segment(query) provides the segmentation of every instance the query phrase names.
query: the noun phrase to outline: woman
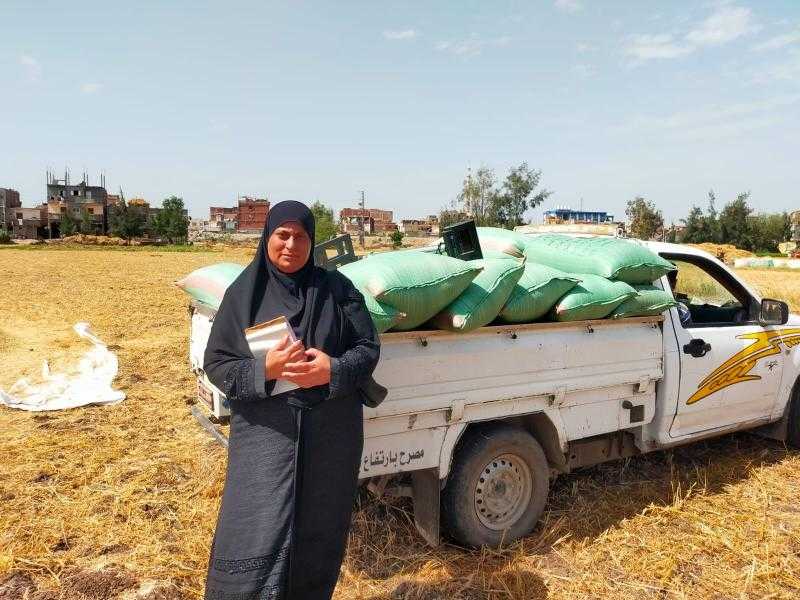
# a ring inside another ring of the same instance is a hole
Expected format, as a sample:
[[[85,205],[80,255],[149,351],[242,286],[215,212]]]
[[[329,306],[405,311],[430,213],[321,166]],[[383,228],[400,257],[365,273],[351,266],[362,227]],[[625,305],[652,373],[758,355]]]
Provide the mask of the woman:
[[[343,275],[313,266],[314,216],[303,203],[289,201],[276,204],[269,212],[255,258],[228,289],[213,323],[203,366],[210,380],[230,399],[231,415],[227,476],[208,569],[205,598],[217,600],[328,599],[332,594],[343,558],[356,487],[363,442],[361,388],[368,384],[379,357],[379,341],[362,296]],[[291,344],[287,337],[269,352],[262,363],[250,353],[243,329],[282,315],[288,319],[298,340]],[[300,387],[277,395],[271,394],[276,378],[289,380]]]

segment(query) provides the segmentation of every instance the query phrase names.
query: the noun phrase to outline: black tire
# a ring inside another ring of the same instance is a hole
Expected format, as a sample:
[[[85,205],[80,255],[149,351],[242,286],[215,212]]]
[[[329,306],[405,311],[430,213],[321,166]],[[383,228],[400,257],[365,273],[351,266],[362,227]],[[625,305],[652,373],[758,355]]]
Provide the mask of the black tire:
[[[787,425],[786,444],[794,448],[800,448],[800,380],[793,387],[787,419]]]
[[[446,531],[453,540],[467,546],[478,547],[483,546],[500,547],[532,532],[544,509],[549,491],[549,467],[542,448],[532,435],[521,428],[505,424],[494,424],[470,431],[458,446],[448,481],[442,495],[442,522]]]

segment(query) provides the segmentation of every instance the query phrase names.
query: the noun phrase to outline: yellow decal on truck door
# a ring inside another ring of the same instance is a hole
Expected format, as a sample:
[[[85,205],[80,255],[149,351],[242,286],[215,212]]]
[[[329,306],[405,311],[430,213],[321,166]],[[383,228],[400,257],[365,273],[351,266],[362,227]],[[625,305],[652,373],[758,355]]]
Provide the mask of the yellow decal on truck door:
[[[687,401],[688,406],[716,392],[734,384],[746,381],[762,379],[759,375],[752,374],[751,371],[760,359],[780,353],[782,343],[789,349],[800,344],[800,328],[787,328],[787,329],[756,332],[740,335],[736,339],[751,339],[752,343],[731,357],[700,382],[698,389]]]

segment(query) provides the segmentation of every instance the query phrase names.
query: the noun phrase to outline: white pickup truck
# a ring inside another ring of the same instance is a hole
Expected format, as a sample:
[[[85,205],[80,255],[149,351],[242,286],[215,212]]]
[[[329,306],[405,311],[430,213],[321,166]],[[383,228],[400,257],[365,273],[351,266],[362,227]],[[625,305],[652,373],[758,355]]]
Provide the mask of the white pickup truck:
[[[657,283],[684,304],[658,317],[484,327],[465,335],[435,330],[381,334],[381,359],[373,377],[390,391],[381,406],[364,409],[365,439],[360,476],[378,494],[387,490],[412,496],[417,527],[429,544],[439,544],[441,526],[452,539],[465,545],[500,545],[530,533],[544,509],[551,479],[576,468],[679,445],[737,430],[760,427],[764,434],[800,443],[800,354],[793,349],[800,343],[800,316],[789,315],[786,303],[761,297],[726,266],[710,255],[690,246],[645,242],[650,249],[678,265],[678,277],[672,286],[666,276]],[[226,399],[205,377],[201,364],[214,313],[197,305],[191,306],[190,363],[198,378],[198,395],[217,418],[227,415]]]

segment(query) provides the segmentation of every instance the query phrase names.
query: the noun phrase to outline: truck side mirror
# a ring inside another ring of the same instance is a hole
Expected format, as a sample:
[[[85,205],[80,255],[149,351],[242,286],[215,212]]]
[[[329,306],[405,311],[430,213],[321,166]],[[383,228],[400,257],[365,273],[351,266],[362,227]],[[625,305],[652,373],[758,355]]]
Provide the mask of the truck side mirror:
[[[789,314],[789,308],[787,303],[779,300],[769,299],[764,298],[761,302],[759,320],[760,324],[765,326],[774,325],[783,325],[788,322]]]

